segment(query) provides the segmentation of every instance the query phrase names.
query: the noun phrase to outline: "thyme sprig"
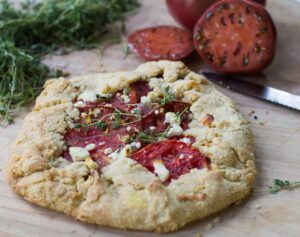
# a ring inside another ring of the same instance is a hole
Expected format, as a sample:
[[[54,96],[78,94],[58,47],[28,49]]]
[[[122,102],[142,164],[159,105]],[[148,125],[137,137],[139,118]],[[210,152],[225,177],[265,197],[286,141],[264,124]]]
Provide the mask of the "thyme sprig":
[[[286,180],[276,179],[275,178],[272,185],[268,186],[268,189],[271,194],[276,194],[281,191],[286,190],[292,190],[298,188],[300,188],[300,181],[296,181],[294,182]]]
[[[159,101],[161,102],[159,102],[161,106],[163,106],[167,104],[171,101],[172,101],[176,100],[176,95],[171,92],[170,87],[171,86],[167,86],[163,88],[163,98]]]
[[[299,188],[300,188],[300,181],[293,181],[278,179],[274,179],[271,185],[268,185],[266,189],[261,189],[263,190],[257,189],[255,189],[254,192],[255,195],[274,194],[276,194],[282,191],[287,190],[293,190]]]
[[[167,138],[167,135],[170,130],[172,127],[171,123],[165,130],[166,131],[160,132],[162,133],[150,132],[146,133],[145,131],[142,131],[138,133],[137,134],[133,139],[130,140],[135,141],[140,141],[146,143],[150,143],[162,140]],[[181,121],[182,116],[186,111],[187,113],[188,108],[186,108],[181,112],[176,113],[176,121],[179,122]]]
[[[107,125],[105,126],[112,125],[112,128],[117,128],[121,126],[127,126],[131,124],[133,124],[140,121],[140,120],[144,118],[149,114],[143,115],[142,116],[141,111],[136,108],[135,109],[134,113],[127,113],[122,111],[115,107],[114,112],[113,112],[105,115],[95,121],[91,123],[83,124],[84,123],[79,123],[75,124],[75,128],[89,127],[92,126],[98,125],[98,123],[104,123]],[[136,118],[135,120],[128,122],[124,122],[123,118],[124,116],[127,117],[131,117]],[[112,120],[111,122],[107,122],[106,119],[108,118],[112,118]],[[151,113],[158,107],[153,107],[151,111],[148,113]]]

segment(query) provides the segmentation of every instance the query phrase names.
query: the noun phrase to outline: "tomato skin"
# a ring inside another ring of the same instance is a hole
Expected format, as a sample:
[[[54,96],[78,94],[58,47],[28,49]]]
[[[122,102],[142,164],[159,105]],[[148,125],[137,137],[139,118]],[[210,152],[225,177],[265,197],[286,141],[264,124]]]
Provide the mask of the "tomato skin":
[[[193,28],[199,18],[209,6],[218,1],[216,0],[166,0],[167,6],[171,14],[178,23],[191,30],[193,30]]]
[[[202,15],[208,8],[209,7],[216,2],[218,2],[218,0],[166,0],[166,3],[169,11],[175,20],[183,26],[191,30],[193,30],[194,27],[198,20]],[[266,4],[266,0],[252,0],[265,6]]]
[[[265,6],[266,6],[266,0],[252,0]]]

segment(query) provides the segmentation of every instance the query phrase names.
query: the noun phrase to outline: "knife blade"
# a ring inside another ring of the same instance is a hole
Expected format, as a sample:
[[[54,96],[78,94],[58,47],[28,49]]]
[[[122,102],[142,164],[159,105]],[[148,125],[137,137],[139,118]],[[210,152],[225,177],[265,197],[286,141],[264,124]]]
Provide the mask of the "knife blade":
[[[293,109],[300,110],[300,96],[281,90],[268,86],[259,85],[259,84],[249,82],[236,77],[210,72],[203,72],[203,75],[213,82],[229,89],[248,95],[255,97],[284,106],[288,107]]]

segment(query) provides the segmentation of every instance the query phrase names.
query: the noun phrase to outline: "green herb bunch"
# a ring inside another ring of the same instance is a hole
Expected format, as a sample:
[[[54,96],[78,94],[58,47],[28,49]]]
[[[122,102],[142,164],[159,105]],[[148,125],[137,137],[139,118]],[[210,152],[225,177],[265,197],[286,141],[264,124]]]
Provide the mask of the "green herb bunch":
[[[137,0],[46,0],[37,2],[32,0],[25,2],[16,8],[6,0],[0,0],[0,118],[5,124],[13,122],[12,111],[31,102],[41,90],[41,88],[46,78],[53,76],[50,72],[49,68],[41,63],[41,56],[58,49],[64,52],[74,48],[78,49],[98,47],[103,48],[109,43],[117,42],[120,38],[122,31],[122,24],[115,24],[118,21],[122,22],[124,16],[133,10],[138,6]]]
[[[99,46],[99,42],[110,41],[114,42],[120,39],[121,28],[116,26],[115,22],[123,19],[124,15],[133,10],[138,6],[136,0],[46,0],[39,3],[29,2],[23,5],[22,10],[15,10],[11,5],[7,3],[7,0],[2,0],[0,6],[0,33],[1,37],[5,37],[10,39],[14,42],[16,46],[32,50],[39,53],[45,53],[63,47],[75,47],[79,49]]]
[[[49,68],[41,63],[39,57],[30,55],[25,51],[15,47],[15,45],[10,41],[0,39],[0,110],[0,116],[5,124],[12,122],[12,116],[11,111],[32,101],[40,91],[45,80],[49,75]]]

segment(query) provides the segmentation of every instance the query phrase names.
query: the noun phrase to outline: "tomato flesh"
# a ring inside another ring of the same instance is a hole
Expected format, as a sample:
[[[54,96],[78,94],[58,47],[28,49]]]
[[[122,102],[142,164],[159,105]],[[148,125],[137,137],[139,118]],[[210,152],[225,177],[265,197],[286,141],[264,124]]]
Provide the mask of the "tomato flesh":
[[[162,160],[167,169],[169,170],[170,174],[169,178],[165,182],[166,185],[173,179],[178,179],[181,175],[189,173],[191,169],[200,169],[209,167],[209,163],[207,158],[201,154],[199,150],[183,142],[175,140],[167,140],[151,144],[147,146],[141,150],[133,154],[131,158],[135,160],[146,168],[150,171],[154,172],[153,160]]]

